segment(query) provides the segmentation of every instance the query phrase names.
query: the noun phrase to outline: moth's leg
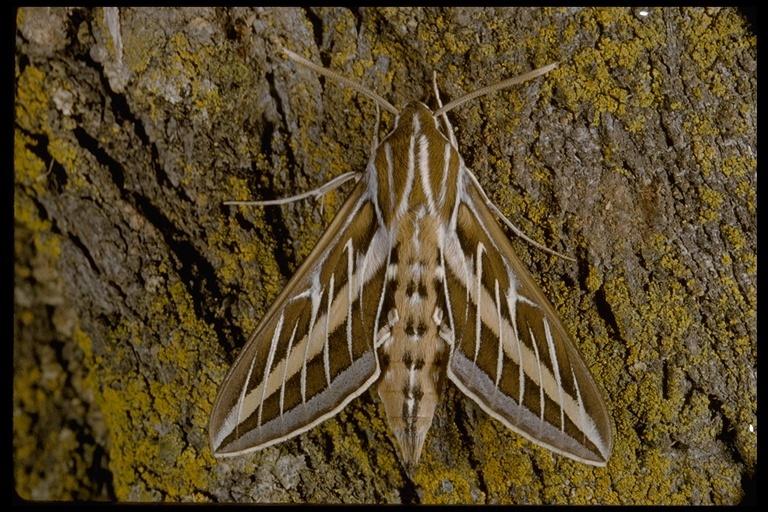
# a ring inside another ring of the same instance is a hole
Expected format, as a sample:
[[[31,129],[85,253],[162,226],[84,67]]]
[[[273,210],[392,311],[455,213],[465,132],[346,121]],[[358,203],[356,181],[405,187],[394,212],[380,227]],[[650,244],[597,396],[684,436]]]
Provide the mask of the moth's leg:
[[[527,236],[508,219],[493,203],[487,196],[476,177],[474,175],[470,170],[465,168],[467,174],[479,191],[484,201],[491,211],[497,215],[499,219],[503,221],[514,233],[535,247],[543,251],[562,258],[569,261],[575,262],[576,259],[564,255],[536,242]]]
[[[378,103],[376,103],[376,121],[372,140],[371,155],[374,155],[379,144],[380,119],[380,107]]]

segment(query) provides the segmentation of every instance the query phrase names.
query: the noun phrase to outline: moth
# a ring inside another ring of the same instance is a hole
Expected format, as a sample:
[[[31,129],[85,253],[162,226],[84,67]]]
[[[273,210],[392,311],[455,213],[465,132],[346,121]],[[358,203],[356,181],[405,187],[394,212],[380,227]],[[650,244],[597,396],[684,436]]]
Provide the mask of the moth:
[[[494,215],[506,221],[464,163],[446,113],[465,101],[546,73],[554,64],[482,89],[442,106],[435,82],[438,110],[433,112],[422,102],[411,102],[400,111],[377,94],[286,49],[289,59],[365,94],[396,116],[394,129],[376,146],[364,173],[345,173],[317,191],[284,200],[254,204],[279,204],[312,194],[320,195],[350,178],[359,180],[309,256],[273,304],[229,371],[214,403],[209,426],[211,447],[216,456],[233,456],[259,450],[296,436],[336,414],[375,382],[408,475],[414,474],[446,378],[492,417],[529,440],[562,455],[590,465],[605,466],[613,446],[610,420],[599,389],[549,301],[520,261]]]

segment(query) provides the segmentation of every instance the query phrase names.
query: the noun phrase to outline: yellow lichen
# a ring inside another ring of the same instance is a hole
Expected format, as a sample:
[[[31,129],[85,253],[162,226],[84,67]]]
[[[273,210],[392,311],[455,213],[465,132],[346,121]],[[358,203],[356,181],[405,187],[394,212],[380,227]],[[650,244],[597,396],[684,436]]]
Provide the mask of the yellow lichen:
[[[48,117],[49,93],[46,83],[46,77],[43,71],[33,66],[27,66],[17,80],[15,110],[14,120],[17,126],[27,132],[38,133],[44,130],[50,132],[45,121]]]
[[[723,195],[713,189],[701,188],[698,191],[703,204],[705,207],[699,213],[699,222],[704,223],[718,220],[720,216],[720,208],[724,200]]]

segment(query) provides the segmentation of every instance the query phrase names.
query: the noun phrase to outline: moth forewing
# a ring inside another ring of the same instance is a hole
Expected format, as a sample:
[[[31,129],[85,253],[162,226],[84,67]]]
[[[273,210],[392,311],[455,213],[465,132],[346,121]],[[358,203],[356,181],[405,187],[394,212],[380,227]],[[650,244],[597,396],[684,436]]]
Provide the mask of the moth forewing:
[[[598,388],[549,302],[522,265],[489,208],[494,208],[461,158],[445,111],[467,100],[460,98],[433,114],[423,103],[412,102],[399,112],[393,129],[374,150],[364,174],[318,243],[265,316],[232,367],[216,399],[210,421],[211,445],[216,456],[235,455],[257,450],[288,439],[335,415],[350,401],[376,382],[407,473],[414,472],[446,377],[494,418],[536,443],[586,464],[605,465],[613,445],[610,422]],[[290,58],[336,81],[340,76],[286,50]],[[356,84],[355,89],[379,101],[376,94]],[[544,73],[553,65],[526,74],[528,78]],[[390,111],[397,111],[387,102],[380,105]]]
[[[465,329],[457,329],[447,377],[487,412],[513,430],[542,446],[585,463],[600,466],[605,465],[612,449],[612,433],[610,420],[600,392],[553,308],[516,255],[510,243],[484,203],[482,192],[470,183],[459,211],[456,230],[461,247],[460,256],[447,259],[448,286],[458,290],[452,311],[465,313],[454,321]],[[460,304],[464,287],[469,304]],[[457,250],[446,253],[456,255]]]
[[[351,400],[367,389],[379,376],[378,362],[369,333],[374,329],[371,319],[357,303],[377,299],[383,282],[383,261],[380,250],[371,251],[380,241],[372,243],[375,223],[373,205],[364,196],[365,186],[359,182],[320,240],[264,317],[233,365],[220,389],[211,413],[209,433],[214,455],[231,456],[255,451],[298,435],[337,413]],[[355,246],[368,247],[368,251],[349,265]],[[363,276],[359,271],[362,264],[366,267]]]

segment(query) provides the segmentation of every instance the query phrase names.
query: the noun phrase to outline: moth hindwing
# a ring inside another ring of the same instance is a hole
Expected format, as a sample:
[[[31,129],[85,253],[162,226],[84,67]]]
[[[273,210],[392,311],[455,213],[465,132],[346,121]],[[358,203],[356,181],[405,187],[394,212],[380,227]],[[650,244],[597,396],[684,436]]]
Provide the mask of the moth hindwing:
[[[258,450],[298,435],[332,416],[376,382],[407,473],[415,471],[445,378],[501,423],[539,445],[586,464],[605,466],[613,447],[611,424],[601,394],[555,311],[518,258],[494,216],[494,208],[459,153],[446,112],[469,98],[537,76],[555,66],[551,65],[465,96],[433,112],[422,102],[411,102],[400,111],[357,83],[352,86],[375,99],[386,110],[397,112],[395,127],[376,148],[356,186],[310,254],[262,320],[233,365],[216,398],[210,421],[210,440],[215,456],[231,456]],[[285,49],[290,59],[349,86],[348,80]]]

